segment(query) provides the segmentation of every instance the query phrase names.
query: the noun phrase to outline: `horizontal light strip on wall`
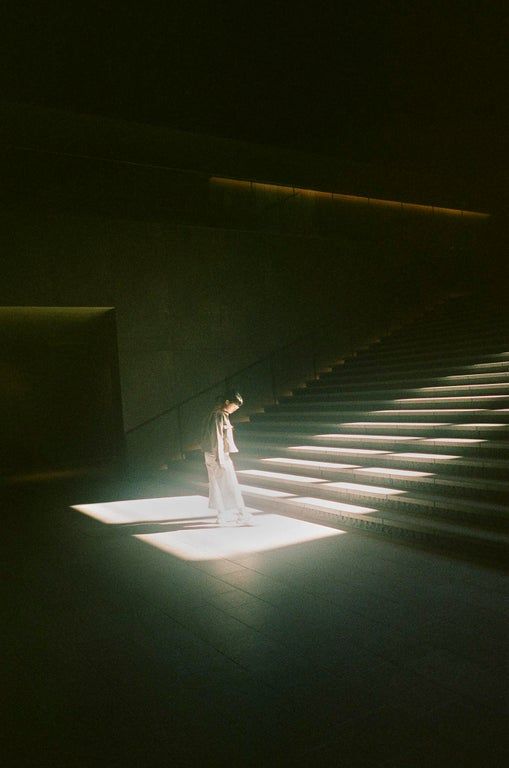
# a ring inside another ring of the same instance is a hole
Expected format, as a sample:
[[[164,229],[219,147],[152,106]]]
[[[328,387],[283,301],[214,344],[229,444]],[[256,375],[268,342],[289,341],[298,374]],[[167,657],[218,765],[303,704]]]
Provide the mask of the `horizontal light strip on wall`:
[[[305,197],[374,208],[392,210],[402,213],[410,213],[435,216],[476,219],[487,219],[491,217],[489,213],[449,208],[440,206],[420,204],[375,198],[364,196],[349,195],[310,189],[300,188],[288,185],[280,185],[223,177],[213,176],[209,179],[210,183],[234,188],[240,191],[263,192],[263,191],[285,195]]]

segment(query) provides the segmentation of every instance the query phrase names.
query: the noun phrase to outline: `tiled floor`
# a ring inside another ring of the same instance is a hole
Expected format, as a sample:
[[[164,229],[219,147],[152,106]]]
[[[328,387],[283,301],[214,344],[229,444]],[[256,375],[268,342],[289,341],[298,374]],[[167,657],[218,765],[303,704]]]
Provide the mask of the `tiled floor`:
[[[114,489],[109,487],[50,493],[33,488],[5,501],[3,546],[10,617],[4,635],[4,690],[8,691],[3,738],[4,766],[37,766],[48,763],[64,767],[240,766],[281,767],[358,766],[372,767],[499,766],[505,764],[508,614],[506,576],[501,571],[393,543],[259,513],[256,528],[218,530],[210,521],[204,500],[186,500],[182,491],[149,483]],[[71,506],[128,498],[136,503],[122,509],[104,504],[84,512]],[[168,501],[145,504],[145,500],[164,496]],[[113,510],[115,521],[101,522]]]

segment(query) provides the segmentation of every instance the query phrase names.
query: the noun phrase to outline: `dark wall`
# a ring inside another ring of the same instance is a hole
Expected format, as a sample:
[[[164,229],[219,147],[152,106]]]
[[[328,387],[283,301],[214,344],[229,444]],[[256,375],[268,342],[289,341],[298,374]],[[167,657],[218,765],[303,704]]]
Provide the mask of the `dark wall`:
[[[119,389],[114,314],[111,309],[50,307],[0,307],[0,347],[2,351],[0,385],[2,436],[0,458],[0,473],[11,477],[65,470],[78,470],[121,462],[124,444]]]
[[[75,158],[75,137],[65,121],[52,136],[56,147],[66,145],[73,156],[3,146],[1,158],[4,210],[0,232],[0,245],[4,258],[0,305],[81,307],[108,306],[116,308],[122,405],[129,452],[134,461],[157,466],[178,449],[176,412],[135,429],[172,406],[227,377],[242,388],[254,409],[271,399],[274,374],[280,389],[305,380],[314,372],[313,347],[320,347],[319,366],[384,333],[401,318],[458,286],[467,273],[457,265],[472,259],[483,233],[456,216],[449,220],[409,215],[395,218],[391,211],[369,212],[343,208],[340,215],[322,210],[314,198],[287,215],[274,213],[274,189],[256,197],[256,208],[242,196],[218,200],[206,175],[109,161],[91,156]],[[188,443],[194,439],[197,425],[215,393],[209,392],[179,413]],[[298,343],[272,359],[272,369],[266,360],[235,379],[236,372],[299,337]]]
[[[3,279],[0,288],[0,304],[36,306],[115,306],[117,319],[120,375],[125,428],[129,430],[176,403],[222,379],[327,320],[333,312],[338,316],[324,330],[328,343],[328,355],[339,355],[353,345],[384,332],[397,318],[451,288],[445,264],[403,245],[397,250],[367,242],[292,236],[269,233],[180,226],[160,221],[138,221],[87,214],[54,213],[35,208],[10,211],[2,227]],[[168,440],[176,428],[175,416],[155,427],[134,434],[130,444],[134,455],[157,463],[164,460]],[[302,373],[289,358],[279,371],[279,384],[297,383],[312,373],[310,350]],[[258,393],[258,406],[271,395],[254,376],[251,399]],[[190,411],[206,410],[211,402],[205,398]],[[266,384],[270,378],[266,369],[258,374]]]
[[[421,161],[417,173],[411,161],[407,166],[391,162],[389,155],[381,154],[368,163],[355,162],[348,153],[339,149],[331,157],[288,149],[172,130],[162,125],[152,125],[9,102],[0,101],[0,146],[36,148],[52,152],[127,161],[132,164],[149,165],[154,169],[182,169],[207,177],[217,175],[334,191],[343,194],[360,195],[456,208],[505,213],[507,206],[507,191],[502,172],[493,173],[490,188],[480,184],[474,157],[461,174],[442,162],[448,154],[442,150],[425,172]],[[415,131],[399,136],[397,130],[405,131],[405,125],[390,123],[394,134],[387,142],[387,149],[403,143],[411,147]],[[454,133],[445,140],[444,146],[454,141]],[[415,143],[414,154],[420,153],[420,146]]]

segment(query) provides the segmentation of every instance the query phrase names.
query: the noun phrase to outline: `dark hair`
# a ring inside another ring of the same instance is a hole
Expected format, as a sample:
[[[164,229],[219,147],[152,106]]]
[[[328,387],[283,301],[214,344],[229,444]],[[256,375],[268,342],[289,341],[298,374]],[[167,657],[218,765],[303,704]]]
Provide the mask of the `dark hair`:
[[[237,390],[231,390],[226,392],[223,396],[219,396],[217,399],[218,404],[223,404],[227,401],[231,403],[234,403],[240,407],[243,403],[243,397]]]

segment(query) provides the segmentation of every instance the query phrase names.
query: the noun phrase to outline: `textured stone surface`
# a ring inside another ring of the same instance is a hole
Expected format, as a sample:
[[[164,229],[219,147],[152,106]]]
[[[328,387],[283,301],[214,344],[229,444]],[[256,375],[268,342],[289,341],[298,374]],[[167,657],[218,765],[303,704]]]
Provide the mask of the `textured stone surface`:
[[[34,765],[48,758],[56,766],[114,765],[131,766],[190,765],[297,766],[440,766],[448,764],[497,767],[504,764],[504,649],[507,639],[507,604],[503,573],[487,567],[349,533],[244,555],[186,562],[132,536],[137,532],[187,531],[189,536],[221,533],[205,518],[198,524],[183,517],[175,527],[160,521],[127,526],[103,524],[71,508],[73,504],[178,496],[183,493],[166,482],[137,480],[131,484],[31,492],[4,500],[5,524],[2,546],[7,567],[6,592],[11,613],[4,629],[8,715],[4,734],[9,766]],[[258,514],[256,536],[271,532],[265,514]],[[255,529],[245,529],[241,533],[248,538]]]

